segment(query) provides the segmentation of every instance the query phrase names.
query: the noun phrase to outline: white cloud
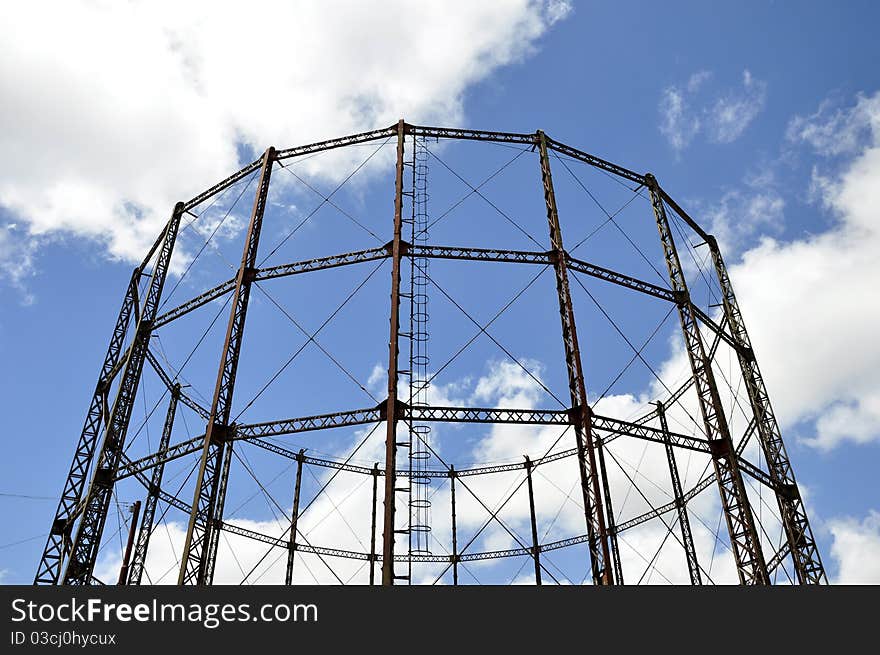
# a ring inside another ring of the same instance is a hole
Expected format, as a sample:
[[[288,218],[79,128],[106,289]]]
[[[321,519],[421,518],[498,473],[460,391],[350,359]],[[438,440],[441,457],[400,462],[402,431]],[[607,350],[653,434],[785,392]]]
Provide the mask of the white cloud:
[[[702,70],[691,75],[687,83],[687,91],[692,94],[697,92],[704,83],[712,77],[711,71]]]
[[[551,25],[568,17],[574,8],[568,0],[550,0],[547,2],[546,13],[547,20]]]
[[[871,301],[880,282],[880,215],[880,93],[859,101],[862,129],[870,129],[871,141],[836,174],[824,175],[820,191],[823,204],[837,220],[831,230],[785,244],[769,238],[743,255],[742,263],[734,267],[731,273],[780,419],[789,427],[801,421],[816,421],[814,434],[807,439],[809,444],[827,450],[847,441],[863,443],[880,439],[878,412],[880,405],[880,350],[876,337],[876,327],[880,322],[880,307]],[[805,123],[801,131],[814,133]]]
[[[659,110],[661,115],[660,132],[666,137],[673,149],[680,151],[689,145],[694,136],[699,132],[701,125],[699,117],[691,114],[686,94],[682,89],[671,85],[662,92]]]
[[[877,122],[880,118],[880,113],[877,109],[878,96],[868,97],[860,94],[854,107],[836,107],[832,100],[823,100],[816,112],[806,117],[796,115],[789,123],[786,136],[789,141],[795,143],[803,142],[809,144],[819,155],[830,156],[855,153],[870,142],[872,133],[877,131]]]
[[[720,199],[702,212],[702,218],[710,233],[715,236],[723,253],[727,256],[741,251],[745,245],[753,245],[749,242],[771,233],[778,233],[783,229],[785,201],[782,196],[769,186],[757,189],[735,189],[725,192]]]
[[[754,77],[749,71],[745,69],[741,87],[728,90],[710,100],[705,92],[701,92],[712,75],[711,71],[700,71],[691,75],[686,83],[667,87],[662,91],[659,105],[660,119],[659,130],[676,152],[683,151],[701,132],[712,142],[722,144],[730,143],[738,139],[765,106],[767,86],[765,82]]]
[[[111,257],[138,261],[177,200],[186,199],[238,168],[238,143],[260,152],[270,143],[281,147],[387,125],[402,115],[412,121],[455,123],[462,118],[462,97],[466,88],[501,67],[526,57],[549,26],[569,14],[570,4],[561,1],[517,0],[471,3],[385,1],[382,5],[350,2],[290,3],[273,0],[251,3],[246,12],[233,2],[86,2],[5,4],[0,11],[0,125],[4,135],[0,150],[0,202],[30,235],[58,233],[86,236],[103,243]],[[312,166],[311,173],[339,174]]]
[[[754,78],[749,71],[745,70],[743,74],[743,82],[742,89],[729,93],[718,99],[708,111],[706,123],[710,140],[719,143],[731,143],[740,137],[749,125],[763,109],[766,99],[766,83]]]
[[[35,254],[38,248],[38,239],[31,237],[23,232],[15,223],[0,227],[0,281],[4,281],[19,293],[20,303],[27,305],[34,302],[34,297],[27,289],[26,282],[35,272]]]
[[[828,523],[833,537],[831,553],[838,566],[838,572],[834,581],[839,584],[880,584],[880,513],[873,510],[860,521],[853,518],[834,519]]]

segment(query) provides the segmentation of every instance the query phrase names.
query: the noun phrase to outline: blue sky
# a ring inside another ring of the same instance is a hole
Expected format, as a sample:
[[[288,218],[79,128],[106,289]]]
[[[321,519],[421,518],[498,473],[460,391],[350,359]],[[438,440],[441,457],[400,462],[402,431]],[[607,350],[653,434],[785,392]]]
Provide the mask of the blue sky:
[[[654,173],[666,190],[721,242],[832,581],[880,582],[880,519],[875,468],[880,427],[880,351],[873,337],[879,316],[868,303],[879,279],[877,189],[880,184],[880,89],[873,3],[680,3],[615,5],[511,2],[452,12],[427,3],[419,28],[389,26],[373,12],[329,3],[323,13],[266,3],[265,11],[312,28],[305,44],[274,50],[268,64],[248,55],[233,63],[225,46],[231,37],[250,43],[226,17],[194,27],[203,8],[181,15],[170,44],[163,39],[167,8],[58,7],[58,49],[39,53],[9,28],[26,35],[37,24],[30,10],[6,8],[0,40],[0,61],[24,61],[17,70],[0,63],[0,88],[11,100],[0,114],[3,135],[0,193],[0,342],[7,456],[0,461],[0,569],[3,583],[30,583],[131,268],[177,199],[190,197],[272,145],[283,147],[389,124],[401,116],[412,122],[522,132],[542,129],[559,140],[637,171]],[[267,283],[254,293],[233,413],[254,421],[375,405],[384,395],[389,264],[376,262]],[[548,242],[536,154],[494,145],[429,143],[430,217],[439,217],[470,191],[455,174],[475,185],[504,167],[481,191],[493,204],[472,193],[431,229],[432,243],[543,250]],[[522,366],[482,336],[438,375],[432,391],[439,402],[560,407],[523,369],[567,401],[552,272],[546,270],[490,330]],[[264,265],[377,246],[390,239],[393,144],[375,143],[294,163],[291,170],[326,195],[372,153],[372,159],[332,198],[350,217],[326,202]],[[629,419],[681,378],[675,318],[664,304],[578,279],[638,346],[661,324],[643,354],[663,381],[637,361],[608,390],[600,411]],[[537,267],[441,262],[431,262],[431,366],[439,368],[477,329],[446,295],[483,324],[538,273]],[[172,286],[217,222],[229,213],[211,246],[195,261],[167,307],[231,277],[253,189],[231,188],[181,239]],[[638,249],[606,225],[579,248],[576,256],[660,284],[663,263],[648,202],[637,197],[617,219]],[[632,200],[632,190],[580,163],[552,160],[566,244],[571,248],[606,218],[584,187],[610,212]],[[293,469],[251,446],[236,464],[227,507],[241,524],[275,534],[281,510],[261,495],[246,465],[289,512]],[[433,435],[438,452],[456,465],[539,456],[559,434],[437,426]],[[633,354],[579,283],[572,282],[589,396],[597,399]],[[317,543],[361,549],[367,536],[369,485],[352,475],[320,496],[308,525]],[[298,177],[276,168],[260,260],[322,201]],[[635,533],[624,547],[628,582],[670,580],[684,568],[658,527]],[[567,495],[570,467],[535,480],[548,541],[581,534],[584,520]],[[221,307],[212,303],[162,331],[154,350],[178,367]],[[165,402],[157,378],[146,375],[132,427],[156,406],[131,448],[142,455],[157,443]],[[726,551],[712,536],[718,509],[710,487],[695,507],[704,565],[723,583]],[[211,397],[221,335],[215,326],[188,364],[184,377],[197,398]],[[344,458],[366,433],[355,429],[278,440],[291,448]],[[617,450],[622,472],[664,485],[662,453],[638,444]],[[293,321],[312,332],[377,268],[317,339],[339,364],[310,344],[264,393],[257,392],[305,340]],[[518,560],[470,570],[482,582],[521,581],[532,569]],[[99,63],[105,44],[86,37],[114,25],[131,41],[117,62]],[[575,547],[553,556],[556,576],[580,583],[585,552]],[[433,496],[438,553],[448,537],[448,484]],[[617,471],[623,519],[666,497],[639,499]],[[523,536],[529,531],[521,493],[501,516]],[[473,487],[490,505],[503,497],[512,477]],[[497,527],[482,534],[476,549],[510,548],[510,539]],[[201,434],[198,416],[184,411],[173,441]],[[170,514],[162,542],[172,563],[181,519]],[[370,466],[382,449],[379,429],[353,460]],[[462,535],[482,525],[481,509],[472,503],[462,509]],[[327,570],[304,556],[301,581],[326,580]],[[119,563],[112,544],[98,567],[108,578]],[[121,503],[139,499],[142,489],[130,482],[117,489]],[[225,543],[247,564],[259,556],[237,540]],[[183,479],[193,462],[169,463],[167,478]],[[679,460],[692,485],[703,461]],[[694,294],[705,304],[708,291],[693,266]],[[81,37],[62,35],[64,20],[84,25]],[[120,526],[114,509],[104,534],[114,543]],[[653,568],[642,562],[659,548],[662,554]],[[155,578],[169,569],[157,554]],[[155,57],[127,54],[138,44]],[[243,577],[232,563],[223,580]],[[306,497],[319,487],[307,474]],[[541,247],[510,224],[513,218]],[[765,513],[766,496],[752,500]],[[365,570],[344,571],[360,581]]]

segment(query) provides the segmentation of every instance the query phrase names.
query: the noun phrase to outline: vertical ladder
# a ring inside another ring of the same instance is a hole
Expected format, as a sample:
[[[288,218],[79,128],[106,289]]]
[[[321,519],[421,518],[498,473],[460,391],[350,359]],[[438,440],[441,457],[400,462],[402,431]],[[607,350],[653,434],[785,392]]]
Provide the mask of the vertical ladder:
[[[431,511],[430,488],[431,478],[426,475],[431,455],[429,448],[431,428],[428,424],[411,422],[407,425],[409,433],[409,441],[398,444],[408,448],[408,482],[405,490],[409,493],[408,550],[408,569],[406,578],[412,583],[412,557],[430,554]],[[428,269],[429,259],[410,256],[410,292],[401,295],[410,301],[409,331],[400,335],[409,341],[409,405],[415,407],[429,405],[428,391],[429,365],[428,343],[429,339]],[[411,169],[411,190],[405,193],[411,200],[411,215],[402,221],[409,229],[410,244],[423,245],[428,243],[428,152],[425,138],[414,137],[407,167]]]

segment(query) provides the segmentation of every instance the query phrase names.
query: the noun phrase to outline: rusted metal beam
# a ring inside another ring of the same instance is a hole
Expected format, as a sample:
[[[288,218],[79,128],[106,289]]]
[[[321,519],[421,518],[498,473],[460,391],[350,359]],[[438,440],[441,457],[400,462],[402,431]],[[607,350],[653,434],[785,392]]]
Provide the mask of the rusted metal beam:
[[[390,335],[389,339],[388,392],[385,411],[386,431],[383,536],[382,585],[393,585],[395,580],[394,565],[395,523],[395,497],[398,411],[398,367],[400,320],[400,300],[402,243],[402,215],[405,133],[405,124],[402,118],[397,125],[397,156],[395,186],[393,240],[391,246],[392,269],[390,303]]]
[[[732,285],[729,275],[716,240],[709,234],[706,239],[709,246],[721,290],[725,317],[738,344],[737,352],[738,360],[752,410],[757,432],[773,484],[787,542],[798,580],[802,584],[827,584],[827,578],[817,545],[797,483],[768,394]]]
[[[109,411],[105,411],[111,381],[121,362],[127,361],[127,356],[123,359],[124,342],[133,316],[137,316],[137,298],[140,268],[133,271],[122,303],[80,436],[37,570],[34,585],[48,585],[57,584],[61,577],[66,558],[70,552],[73,523],[80,506],[89,471],[92,464],[99,434]]]
[[[131,508],[131,523],[129,528],[129,532],[118,579],[117,585],[125,585],[128,575],[129,565],[133,547],[141,505],[141,501],[135,501]]]
[[[657,410],[664,436],[664,443],[673,491],[674,503],[678,513],[679,526],[688,569],[692,585],[701,585],[702,581],[695,547],[677,463],[671,441],[663,403],[656,402]]]
[[[196,481],[193,504],[181,561],[178,584],[210,584],[217,543],[210,535],[219,518],[216,514],[223,501],[217,502],[224,470],[228,470],[228,466],[224,466],[224,445],[229,434],[232,403],[237,369],[243,337],[249,297],[257,262],[257,253],[276,150],[270,147],[264,153],[259,183],[247,232],[241,263],[237,274],[225,339]]]
[[[537,522],[534,499],[534,494],[532,476],[532,463],[528,456],[525,456],[525,466],[530,516],[530,521],[532,541],[531,553],[534,561],[535,584],[540,587],[542,583],[541,578],[540,549],[537,528]]]
[[[292,585],[294,560],[297,547],[296,538],[299,515],[299,509],[302,475],[302,471],[304,460],[304,451],[302,448],[296,456],[296,470],[290,532],[289,538],[287,562],[285,578],[285,585]]]
[[[712,447],[712,459],[740,582],[746,584],[769,584],[767,570],[754,520],[712,368],[712,363],[708,358],[690,298],[687,282],[681,266],[665,208],[663,195],[654,177],[649,174],[646,179],[672,288],[679,298],[678,311],[688,359],[695,382],[700,409],[706,434]]]
[[[550,234],[551,250],[555,253],[554,266],[563,340],[565,351],[572,414],[575,419],[574,427],[576,440],[587,531],[591,538],[589,549],[594,584],[605,585],[614,584],[608,535],[602,500],[602,485],[596,458],[591,422],[591,410],[588,406],[578,339],[568,279],[567,264],[553,185],[546,136],[540,130],[536,135],[540,156],[541,173]]]
[[[144,505],[144,511],[130,568],[128,578],[128,585],[141,585],[150,540],[154,527],[155,512],[159,501],[165,461],[160,461],[153,468],[146,499]],[[180,392],[180,384],[173,387],[157,452],[161,455],[167,452],[174,424]]]
[[[369,577],[369,585],[375,585],[375,564],[378,558],[376,551],[377,512],[377,502],[378,480],[380,473],[378,463],[376,463],[370,473],[372,477],[371,525],[370,554],[369,566],[370,564]]]
[[[83,503],[82,517],[79,523],[64,577],[64,583],[80,585],[91,583],[109,507],[112,498],[115,478],[124,451],[128,428],[146,358],[152,326],[155,319],[171,260],[184,204],[178,202],[165,229],[161,248],[149,279],[147,294],[141,304],[131,347],[128,352],[115,399],[106,421],[104,436],[88,490]]]

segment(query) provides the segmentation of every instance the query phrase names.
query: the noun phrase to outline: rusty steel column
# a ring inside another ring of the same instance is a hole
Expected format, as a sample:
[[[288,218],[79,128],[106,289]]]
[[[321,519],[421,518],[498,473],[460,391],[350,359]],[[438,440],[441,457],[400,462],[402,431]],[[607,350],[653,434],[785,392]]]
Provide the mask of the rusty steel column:
[[[147,294],[140,308],[132,343],[125,357],[118,390],[112,407],[106,420],[104,435],[90,484],[83,503],[82,515],[64,576],[64,584],[90,585],[113,492],[115,478],[125,446],[127,434],[152,330],[171,260],[184,205],[178,202],[166,227],[150,279]]]
[[[210,585],[213,580],[221,532],[222,521],[224,512],[227,488],[234,451],[234,441],[228,443],[224,445],[222,460],[217,487],[213,512],[212,527],[208,537],[208,542],[205,551],[206,555],[205,564],[205,582]]]
[[[222,500],[218,504],[218,493],[228,471],[229,456],[224,457],[224,446],[232,428],[229,424],[238,362],[242,343],[251,285],[256,274],[257,252],[272,170],[275,159],[275,149],[271,147],[264,153],[259,183],[249,224],[242,257],[231,302],[231,309],[196,481],[194,497],[180,568],[178,584],[210,584],[218,541],[211,535],[218,527],[217,509],[222,507]]]
[[[525,456],[525,466],[527,485],[529,504],[532,541],[532,554],[534,562],[535,578],[535,585],[542,586],[541,575],[540,554],[534,498],[532,475],[532,469],[533,465],[528,456]]]
[[[567,256],[564,249],[550,167],[546,136],[542,131],[537,131],[536,140],[539,149],[542,178],[556,281],[571,403],[571,412],[574,426],[587,528],[593,580],[595,585],[614,585],[613,573],[610,567],[611,554],[602,503],[602,492],[591,426],[591,410],[587,403],[584,379],[569,285],[567,267]]]
[[[738,360],[751,405],[761,445],[767,462],[770,475],[776,486],[775,493],[798,581],[802,584],[815,584],[828,583],[816,542],[812,532],[804,505],[770,400],[735,296],[729,276],[716,240],[711,235],[707,235],[706,241],[709,246],[722,294],[724,312],[733,336],[743,348],[737,350]]]
[[[108,395],[113,377],[122,354],[124,342],[132,317],[137,315],[138,284],[143,270],[139,267],[134,269],[114,328],[83,428],[47,539],[34,581],[34,585],[57,584],[62,574],[64,561],[71,548],[71,534],[94,455],[102,424],[106,424],[108,400]]]
[[[614,569],[614,578],[617,585],[624,585],[624,580],[622,570],[615,519],[613,508],[610,486],[604,453],[605,445],[600,437],[595,437],[595,443],[600,475],[602,482],[605,507],[607,518],[607,527],[611,549],[612,561]]]
[[[672,235],[659,185],[653,175],[644,176],[651,195],[652,204],[672,288],[675,295],[683,335],[707,437],[709,441],[723,508],[739,577],[742,584],[770,584],[766,564],[732,440],[710,360],[707,356],[693,307],[690,301],[689,291]]]
[[[452,555],[453,583],[454,587],[458,585],[458,563],[459,557],[458,553],[457,530],[456,505],[455,484],[456,474],[454,466],[450,466],[449,471],[451,490],[451,516],[452,538]]]
[[[299,513],[301,482],[304,457],[304,451],[302,448],[297,454],[296,459],[297,463],[295,481],[292,512],[291,519],[290,536],[288,544],[288,553],[285,580],[286,585],[292,585],[293,569],[296,547],[296,535]]]
[[[384,511],[382,565],[382,585],[394,585],[395,499],[397,439],[396,430],[399,416],[398,389],[399,322],[402,243],[402,213],[404,152],[406,125],[402,118],[397,125],[397,154],[395,188],[393,240],[391,244],[392,269],[388,380],[388,395],[383,414],[387,424],[385,458]]]
[[[128,585],[141,585],[150,540],[154,525],[155,511],[158,504],[165,464],[164,460],[160,460],[153,469],[147,496],[144,505],[144,510],[128,575]],[[169,403],[157,453],[163,453],[169,445],[180,394],[181,385],[177,382],[171,389]]]
[[[685,502],[676,459],[671,441],[663,403],[656,401],[657,413],[663,433],[664,443],[673,490],[675,506],[677,510],[680,530],[690,578],[692,585],[702,585],[701,576],[694,542]]]
[[[128,538],[118,579],[117,585],[124,585],[128,576],[129,567],[137,526],[141,505],[141,501],[138,500],[133,503],[131,510],[132,515]]]
[[[377,495],[379,471],[378,463],[375,463],[371,473],[373,478],[372,487],[372,498],[371,509],[372,507],[371,524],[370,557],[370,570],[369,585],[375,585],[375,563],[377,559],[376,548],[377,512]]]

